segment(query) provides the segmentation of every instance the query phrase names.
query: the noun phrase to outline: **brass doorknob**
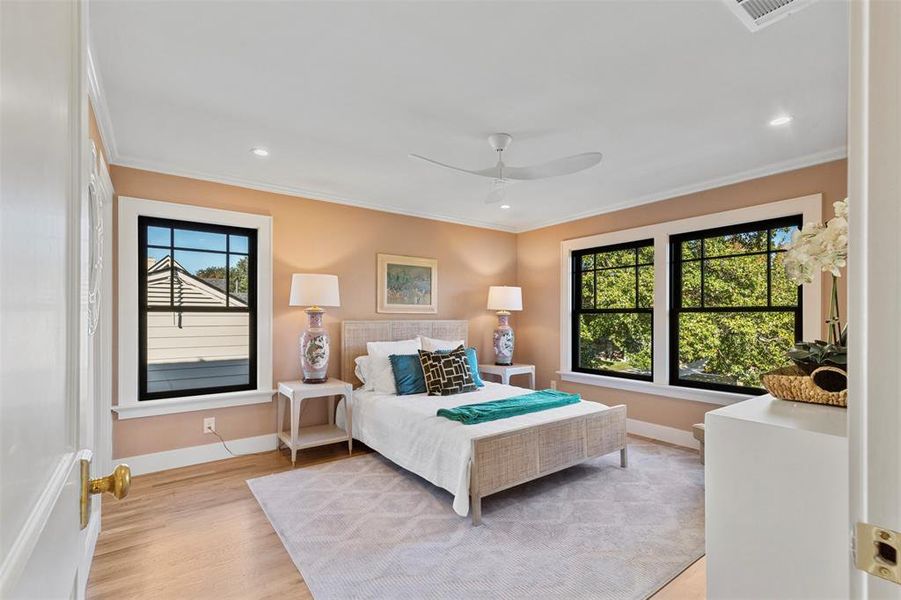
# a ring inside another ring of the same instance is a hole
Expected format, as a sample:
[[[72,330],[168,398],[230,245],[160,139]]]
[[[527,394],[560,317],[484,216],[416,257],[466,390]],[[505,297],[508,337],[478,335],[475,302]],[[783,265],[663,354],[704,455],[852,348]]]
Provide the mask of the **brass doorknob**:
[[[130,468],[125,464],[119,464],[114,470],[112,474],[106,477],[91,479],[89,485],[89,494],[100,494],[107,491],[119,500],[127,496],[130,486],[131,476]]]
[[[92,455],[91,450],[83,450],[80,465],[81,482],[80,489],[80,523],[81,529],[85,529],[89,523],[91,512],[91,495],[108,492],[118,499],[124,498],[128,493],[130,487],[131,477],[130,468],[125,464],[119,464],[109,476],[90,480],[90,467]]]

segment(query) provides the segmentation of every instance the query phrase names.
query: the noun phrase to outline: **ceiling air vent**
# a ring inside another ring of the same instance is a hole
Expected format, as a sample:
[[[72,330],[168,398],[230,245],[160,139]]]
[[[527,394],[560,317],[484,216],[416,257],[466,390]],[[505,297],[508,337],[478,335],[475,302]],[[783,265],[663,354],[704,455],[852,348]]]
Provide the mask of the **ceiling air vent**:
[[[798,11],[812,3],[815,0],[723,0],[727,5],[752,32],[756,31]]]

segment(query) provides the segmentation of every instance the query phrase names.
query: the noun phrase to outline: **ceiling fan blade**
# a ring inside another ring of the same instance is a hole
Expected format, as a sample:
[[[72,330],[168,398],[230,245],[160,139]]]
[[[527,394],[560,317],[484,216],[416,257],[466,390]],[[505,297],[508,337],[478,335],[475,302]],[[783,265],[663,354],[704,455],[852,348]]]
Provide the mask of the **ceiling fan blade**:
[[[441,167],[459,172],[485,177],[497,177],[497,171],[496,167],[480,170],[470,170],[440,162],[420,155],[410,153],[409,157],[419,160]]]
[[[498,178],[498,169],[497,165],[485,169],[477,170],[470,170],[440,162],[420,155],[411,153],[409,157],[441,167],[455,171],[488,178]]]
[[[522,180],[533,180],[572,174],[594,166],[601,162],[602,154],[598,152],[589,152],[550,161],[542,164],[524,167],[517,167],[505,166],[503,173],[505,179]]]

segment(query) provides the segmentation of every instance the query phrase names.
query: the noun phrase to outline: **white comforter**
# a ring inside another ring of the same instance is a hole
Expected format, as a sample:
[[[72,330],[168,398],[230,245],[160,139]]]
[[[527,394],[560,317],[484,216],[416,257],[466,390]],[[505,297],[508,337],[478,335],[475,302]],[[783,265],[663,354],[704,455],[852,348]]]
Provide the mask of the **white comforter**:
[[[437,409],[491,401],[529,393],[533,390],[487,382],[485,386],[474,392],[442,397],[423,394],[400,396],[360,390],[354,392],[351,413],[353,436],[395,463],[454,494],[453,508],[458,515],[465,516],[469,510],[469,487],[471,448],[471,439],[483,435],[503,432],[574,416],[607,410],[606,406],[598,403],[586,401],[552,409],[474,425],[465,425],[436,415]],[[336,417],[338,426],[345,427],[343,407],[339,407]]]

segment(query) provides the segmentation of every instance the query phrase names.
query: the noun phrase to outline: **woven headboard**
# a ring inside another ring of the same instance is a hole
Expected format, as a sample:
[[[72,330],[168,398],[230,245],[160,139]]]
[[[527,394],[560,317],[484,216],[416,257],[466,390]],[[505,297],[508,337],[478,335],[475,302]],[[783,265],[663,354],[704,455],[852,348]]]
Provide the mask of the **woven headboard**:
[[[415,338],[420,335],[443,340],[468,340],[468,322],[464,320],[371,320],[369,321],[343,321],[341,337],[341,379],[352,384],[356,387],[361,384],[354,374],[354,360],[358,357],[367,354],[367,342],[384,341],[397,341]]]

